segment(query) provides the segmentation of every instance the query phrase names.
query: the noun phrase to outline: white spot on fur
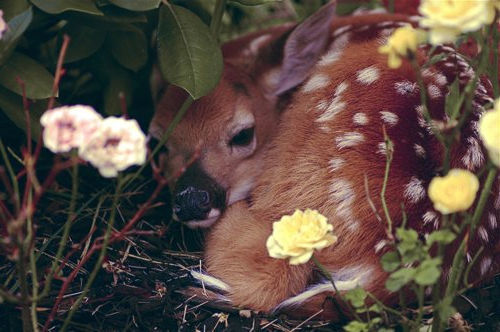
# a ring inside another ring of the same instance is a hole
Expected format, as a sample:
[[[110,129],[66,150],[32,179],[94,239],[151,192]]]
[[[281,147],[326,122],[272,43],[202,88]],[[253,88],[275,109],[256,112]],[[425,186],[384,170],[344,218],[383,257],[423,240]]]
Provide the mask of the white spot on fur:
[[[436,99],[442,97],[442,93],[440,88],[437,86],[433,84],[429,84],[431,85],[428,85],[427,90],[430,98],[432,99]]]
[[[435,228],[437,229],[439,225],[439,219],[437,213],[431,210],[429,210],[423,215],[423,219],[424,225],[426,225],[430,223],[433,223]]]
[[[360,133],[356,132],[348,132],[336,137],[335,140],[338,148],[341,149],[346,148],[353,147],[364,141],[364,135]]]
[[[482,152],[481,147],[477,139],[473,137],[468,137],[467,140],[468,144],[468,148],[462,159],[463,164],[470,170],[474,170],[479,167],[484,163],[484,156]]]
[[[478,234],[481,239],[486,243],[488,243],[489,240],[489,236],[487,230],[482,226],[481,225],[478,229]]]
[[[486,274],[490,268],[492,261],[491,257],[485,257],[481,262],[480,267],[480,271],[482,275]]]
[[[375,244],[374,249],[375,249],[375,253],[377,253],[383,249],[387,244],[387,241],[386,240],[383,240],[379,241],[379,242]]]
[[[304,86],[302,90],[304,93],[310,92],[326,87],[330,82],[330,76],[326,75],[320,73],[315,75],[310,78]]]
[[[353,27],[350,25],[346,25],[341,27],[340,27],[335,30],[334,31],[332,36],[335,37],[337,37],[342,34],[351,29]]]
[[[365,113],[359,112],[357,113],[355,113],[353,117],[353,123],[356,125],[364,125],[368,124],[369,120]]]
[[[371,66],[366,68],[358,71],[357,74],[357,79],[360,83],[364,84],[369,85],[375,82],[379,78],[380,74],[380,70],[373,65]]]
[[[422,145],[415,143],[413,147],[414,147],[415,152],[418,157],[425,158],[426,156],[426,152]]]
[[[489,213],[488,217],[490,228],[493,230],[498,227],[497,219],[495,215],[493,213]]]
[[[323,66],[330,65],[336,62],[340,59],[344,49],[348,43],[350,39],[351,33],[345,33],[334,40],[326,54],[322,57],[318,63],[318,65]]]
[[[330,186],[329,190],[330,198],[336,207],[336,216],[342,219],[347,225],[347,227],[353,230],[357,229],[359,226],[358,221],[354,220],[352,212],[352,205],[355,200],[355,193],[353,188],[350,182],[344,179],[335,179]]]
[[[387,124],[391,126],[392,126],[398,123],[399,118],[395,113],[387,111],[382,111],[380,112],[381,116],[381,119]]]
[[[342,81],[337,87],[335,91],[334,96],[329,104],[324,100],[319,103],[316,108],[323,111],[323,112],[315,121],[320,123],[332,120],[335,116],[337,114],[345,108],[346,103],[341,100],[341,96],[344,91],[348,88],[348,83]]]
[[[417,203],[423,199],[425,197],[426,193],[425,189],[421,180],[414,176],[410,179],[410,182],[405,186],[405,190],[404,194],[407,199],[412,203]]]
[[[385,156],[387,155],[387,146],[386,142],[381,142],[377,144],[377,153],[382,155]]]
[[[266,90],[271,91],[275,89],[276,88],[280,78],[281,73],[281,69],[280,67],[269,70],[268,72],[263,75],[263,79],[266,86]]]
[[[470,263],[472,260],[471,254],[468,252],[467,251],[466,258],[468,263]]]
[[[342,168],[345,163],[345,160],[341,158],[337,157],[334,157],[336,158],[332,158],[329,162],[328,169],[330,172],[335,172]]]
[[[411,82],[407,80],[403,80],[405,81],[396,82],[394,86],[398,94],[403,95],[403,96],[412,94],[417,91],[417,83],[415,82]]]
[[[443,86],[447,84],[448,82],[446,76],[440,73],[435,73],[434,76],[434,81],[435,81],[437,85]]]

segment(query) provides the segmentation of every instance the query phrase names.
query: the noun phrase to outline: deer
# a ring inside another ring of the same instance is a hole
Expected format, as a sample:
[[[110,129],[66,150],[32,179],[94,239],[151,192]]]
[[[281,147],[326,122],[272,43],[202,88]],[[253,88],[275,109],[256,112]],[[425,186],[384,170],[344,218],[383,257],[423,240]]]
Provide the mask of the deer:
[[[192,274],[209,286],[224,294],[223,298],[236,306],[271,313],[283,310],[299,317],[307,317],[323,309],[321,317],[334,320],[340,314],[328,299],[337,295],[326,280],[322,279],[314,263],[292,266],[287,261],[269,257],[265,244],[274,222],[297,209],[314,209],[326,216],[334,228],[338,241],[333,245],[315,253],[316,258],[331,274],[335,282],[356,279],[359,285],[385,303],[394,304],[397,297],[383,287],[388,275],[380,266],[380,257],[388,250],[385,224],[375,219],[375,212],[382,213],[381,202],[376,200],[383,183],[387,154],[384,131],[394,144],[390,178],[386,190],[387,207],[396,227],[402,224],[401,203],[407,216],[407,227],[415,229],[422,237],[440,227],[440,218],[426,194],[430,180],[440,172],[443,149],[424,118],[415,71],[406,59],[399,69],[388,69],[386,57],[376,51],[396,28],[415,23],[414,18],[395,14],[369,14],[358,16],[336,17],[333,9],[336,4],[330,3],[302,25],[289,29],[279,40],[280,47],[270,44],[268,49],[279,50],[281,58],[272,69],[277,72],[274,86],[266,86],[274,92],[272,102],[263,94],[259,94],[262,110],[280,113],[265,119],[273,124],[266,127],[267,135],[259,131],[259,114],[255,114],[250,124],[236,128],[252,128],[257,141],[247,145],[255,146],[252,159],[230,167],[238,180],[222,181],[221,187],[244,192],[235,199],[229,193],[225,206],[208,225],[204,252],[205,272]],[[500,245],[498,228],[500,220],[500,178],[497,175],[477,233],[469,239],[466,258],[469,264],[481,246],[485,247],[471,271],[476,283],[500,271]],[[443,102],[452,82],[458,77],[461,90],[473,75],[473,69],[455,49],[444,45],[435,47],[437,52],[447,56],[422,71],[430,115],[436,123],[447,121]],[[485,105],[492,102],[492,88],[487,79],[481,79],[474,94],[473,109],[459,137],[460,142],[451,153],[451,166],[476,171],[485,165],[488,156],[478,136],[477,124]],[[254,89],[246,86],[248,93],[238,96],[226,81],[234,80],[229,62],[222,83],[206,101],[213,104],[219,96],[234,100],[241,97],[260,103],[254,96]],[[200,140],[199,132],[215,120],[207,114],[199,128],[193,124],[199,106],[179,129],[184,133],[172,145]],[[211,160],[207,151],[201,163],[205,173],[221,182],[215,171],[231,164],[224,159]],[[417,63],[422,64],[427,60],[427,46],[421,46],[416,54]],[[223,126],[234,117],[233,111],[224,109]],[[211,134],[220,139],[218,132],[226,132],[217,125]],[[452,252],[446,254],[445,276],[452,256]],[[282,110],[276,108],[285,94],[286,100]],[[184,137],[189,125],[193,138]],[[241,187],[241,181],[249,181],[250,185]],[[177,195],[184,195],[182,185]],[[376,211],[368,204],[371,198]],[[253,83],[262,84],[257,76]],[[240,78],[245,85],[250,81]],[[229,107],[236,107],[228,100]]]
[[[196,161],[188,166],[179,178],[172,183],[173,193],[173,218],[192,228],[207,228],[216,222],[226,208],[236,202],[247,198],[262,170],[261,165],[269,143],[276,131],[278,123],[291,91],[305,80],[314,62],[303,62],[304,66],[295,68],[293,73],[288,69],[286,79],[280,76],[285,52],[292,54],[288,59],[303,57],[319,57],[328,40],[327,33],[321,32],[329,30],[329,21],[324,18],[333,13],[334,7],[312,16],[299,25],[285,24],[262,31],[258,31],[223,44],[224,70],[221,80],[213,92],[193,103],[160,152],[159,166],[169,174],[174,174],[185,167],[191,157],[198,154]],[[159,97],[154,115],[149,126],[149,144],[154,147],[188,95],[178,87],[170,86],[161,91],[164,85],[157,74],[153,79]],[[308,48],[296,52],[295,45],[298,40],[307,41]],[[284,65],[291,65],[291,60]]]

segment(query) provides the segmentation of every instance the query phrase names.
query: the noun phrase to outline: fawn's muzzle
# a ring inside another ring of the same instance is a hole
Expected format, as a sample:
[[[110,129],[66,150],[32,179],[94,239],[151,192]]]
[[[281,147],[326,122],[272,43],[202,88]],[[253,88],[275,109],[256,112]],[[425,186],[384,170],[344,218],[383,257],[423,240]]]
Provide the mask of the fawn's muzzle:
[[[225,207],[226,193],[224,189],[213,180],[210,176],[205,173],[197,163],[189,167],[177,182],[174,191],[174,205],[173,210],[175,218],[180,221],[185,222],[191,227],[207,227],[216,221]]]

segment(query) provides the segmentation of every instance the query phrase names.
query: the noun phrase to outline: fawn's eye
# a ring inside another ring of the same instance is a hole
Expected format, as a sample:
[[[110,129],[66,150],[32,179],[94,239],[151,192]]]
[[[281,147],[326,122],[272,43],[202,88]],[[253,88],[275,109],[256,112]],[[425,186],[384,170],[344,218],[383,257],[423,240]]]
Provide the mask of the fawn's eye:
[[[236,146],[243,147],[248,145],[252,142],[254,135],[255,127],[249,127],[251,128],[246,128],[241,130],[235,135],[232,137],[229,143],[230,146]]]

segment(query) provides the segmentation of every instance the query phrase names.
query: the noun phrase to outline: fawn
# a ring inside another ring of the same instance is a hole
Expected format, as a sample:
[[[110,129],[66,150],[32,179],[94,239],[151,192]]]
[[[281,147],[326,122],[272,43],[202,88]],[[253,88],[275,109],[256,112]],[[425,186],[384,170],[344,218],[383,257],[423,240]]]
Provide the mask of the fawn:
[[[408,219],[407,226],[416,230],[423,236],[439,227],[439,213],[434,210],[426,192],[430,180],[439,173],[443,150],[424,119],[415,72],[407,60],[396,70],[387,68],[387,57],[376,52],[395,28],[412,23],[412,18],[401,15],[378,14],[353,17],[334,18],[330,4],[314,15],[308,24],[298,26],[286,39],[275,94],[292,90],[287,105],[270,129],[274,131],[253,167],[259,167],[252,175],[252,189],[246,199],[231,203],[206,236],[205,261],[209,278],[196,274],[206,283],[227,292],[227,298],[235,305],[268,312],[280,309],[294,311],[297,316],[308,316],[323,308],[323,317],[336,317],[335,307],[326,299],[334,294],[328,281],[322,279],[312,263],[292,267],[287,261],[269,258],[265,243],[271,232],[272,223],[297,209],[316,209],[329,218],[339,239],[334,245],[316,253],[317,259],[329,270],[336,281],[356,279],[362,287],[387,303],[393,302],[396,296],[385,289],[384,283],[388,275],[380,266],[380,256],[387,251],[385,224],[377,220],[367,198],[372,198],[377,212],[382,212],[381,203],[377,199],[383,182],[386,156],[383,128],[394,144],[393,160],[386,195],[388,207],[396,226],[401,224],[402,202]],[[435,51],[448,56],[422,71],[430,113],[434,121],[446,122],[444,102],[450,84],[459,77],[461,89],[472,76],[472,68],[452,47],[440,46]],[[499,271],[500,180],[498,176],[476,235],[469,240],[467,259],[468,263],[480,247],[485,247],[472,271],[476,281]],[[485,165],[487,155],[478,137],[477,123],[486,103],[491,102],[491,87],[487,79],[481,79],[475,92],[472,112],[461,132],[460,142],[451,153],[451,166],[476,171]],[[415,55],[420,64],[427,61],[423,45]],[[297,79],[294,70],[306,67],[308,74]],[[444,266],[445,275],[453,252],[449,252]],[[228,89],[223,79],[221,89]],[[326,37],[327,45],[320,45]],[[314,34],[315,39],[304,38]],[[255,122],[256,132],[260,123]]]
[[[276,130],[281,112],[288,99],[286,94],[304,80],[328,41],[329,17],[333,14],[334,8],[313,16],[297,27],[285,25],[254,33],[227,43],[222,48],[225,66],[221,81],[212,93],[194,102],[169,139],[164,150],[169,158],[159,158],[163,168],[173,173],[183,168],[192,155],[199,154],[195,163],[190,165],[174,185],[174,218],[193,228],[207,228],[216,221],[227,206],[248,197],[262,168],[262,162],[269,143]],[[149,128],[150,140],[155,145],[186,97],[186,92],[170,85],[161,96]],[[288,59],[284,65],[293,65],[295,60],[302,64],[287,72],[286,78],[280,75],[284,56]],[[298,41],[307,43],[309,47],[296,51],[296,45]],[[301,58],[314,60],[305,62]]]

